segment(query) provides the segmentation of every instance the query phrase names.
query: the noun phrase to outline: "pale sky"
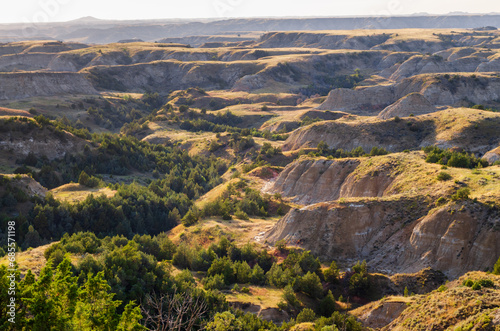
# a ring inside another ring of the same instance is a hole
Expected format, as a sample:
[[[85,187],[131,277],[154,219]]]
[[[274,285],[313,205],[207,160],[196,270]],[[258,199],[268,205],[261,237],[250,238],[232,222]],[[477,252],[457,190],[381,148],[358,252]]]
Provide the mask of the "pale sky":
[[[86,16],[91,16],[102,19],[159,19],[163,18],[256,17],[311,16],[402,15],[425,12],[432,14],[443,14],[451,12],[487,13],[500,12],[500,1],[496,0],[299,0],[182,0],[178,1],[170,0],[143,0],[139,1],[117,0],[9,0],[3,0],[0,6],[0,23],[27,22],[57,22],[71,20]]]

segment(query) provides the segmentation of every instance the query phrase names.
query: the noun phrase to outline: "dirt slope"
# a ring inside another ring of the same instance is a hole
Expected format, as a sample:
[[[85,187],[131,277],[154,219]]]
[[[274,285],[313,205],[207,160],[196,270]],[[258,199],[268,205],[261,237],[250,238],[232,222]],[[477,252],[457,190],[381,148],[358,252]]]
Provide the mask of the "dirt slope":
[[[464,108],[450,108],[434,113],[406,118],[400,121],[390,120],[377,120],[370,118],[360,118],[332,121],[319,122],[293,131],[283,145],[283,150],[288,151],[303,148],[314,148],[322,141],[326,142],[330,148],[349,150],[361,146],[367,153],[374,147],[382,147],[389,151],[394,152],[434,145],[444,148],[458,147],[481,155],[498,146],[500,138],[498,134],[498,126],[500,122],[500,113]]]

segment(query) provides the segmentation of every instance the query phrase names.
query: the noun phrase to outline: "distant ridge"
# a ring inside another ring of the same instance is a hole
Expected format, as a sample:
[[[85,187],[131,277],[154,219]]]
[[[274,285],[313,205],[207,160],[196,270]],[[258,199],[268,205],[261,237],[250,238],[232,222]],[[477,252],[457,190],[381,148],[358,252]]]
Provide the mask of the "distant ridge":
[[[421,16],[335,17],[270,18],[205,18],[184,20],[172,19],[144,20],[104,20],[89,16],[68,22],[60,23],[45,23],[36,26],[36,30],[31,31],[34,35],[25,35],[22,23],[16,24],[0,25],[0,35],[9,36],[11,40],[32,39],[35,35],[43,39],[55,39],[63,41],[74,41],[97,44],[116,42],[120,40],[137,39],[148,41],[156,41],[166,38],[179,38],[191,36],[198,36],[251,33],[261,34],[266,32],[279,31],[353,30],[358,29],[473,29],[483,27],[500,27],[500,14],[470,14],[452,13],[445,15],[435,15],[422,13]]]
[[[68,21],[68,23],[87,23],[98,22],[107,21],[105,20],[99,19],[92,16],[86,16],[80,18]]]

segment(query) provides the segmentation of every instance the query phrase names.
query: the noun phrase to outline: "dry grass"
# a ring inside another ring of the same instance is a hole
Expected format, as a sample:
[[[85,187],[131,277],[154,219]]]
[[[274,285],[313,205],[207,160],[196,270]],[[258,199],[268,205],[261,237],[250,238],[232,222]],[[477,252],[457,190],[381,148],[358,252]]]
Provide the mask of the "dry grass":
[[[16,253],[16,261],[18,264],[18,268],[22,274],[26,274],[28,270],[30,270],[37,275],[39,275],[41,269],[45,266],[46,262],[44,255],[45,250],[57,242],[53,242],[53,243],[37,247],[37,248],[26,250],[28,251],[20,252]],[[8,266],[9,262],[6,256],[0,259],[0,265]]]
[[[283,290],[268,286],[249,286],[245,284],[239,284],[240,289],[246,286],[250,289],[250,293],[246,293],[230,291],[232,292],[226,295],[226,300],[230,302],[249,303],[253,305],[260,306],[261,309],[277,308],[278,303],[282,301]]]
[[[89,188],[85,186],[74,183],[70,184],[66,184],[56,188],[52,189],[51,191],[56,199],[73,203],[83,201],[88,195],[93,194],[96,196],[103,195],[109,198],[113,197],[117,192],[107,187],[101,188]]]
[[[242,220],[236,219],[225,221],[218,217],[211,217],[201,221],[195,225],[190,227],[186,227],[182,224],[175,227],[168,232],[170,238],[174,243],[187,242],[191,244],[207,247],[212,243],[218,242],[221,236],[227,236],[235,240],[236,243],[242,245],[248,242],[256,242],[260,244],[265,244],[260,241],[262,233],[272,228],[279,219],[278,217],[268,218],[264,219],[258,218],[251,218],[248,220]]]
[[[382,330],[483,330],[486,325],[484,322],[496,312],[498,315],[498,308],[500,305],[500,277],[482,272],[470,272],[455,281],[449,283],[444,287],[442,291],[436,290],[431,293],[426,295],[416,296],[405,311],[392,323]],[[462,285],[465,279],[470,279],[474,281],[482,279],[488,279],[494,281],[495,288],[483,288],[476,290]]]

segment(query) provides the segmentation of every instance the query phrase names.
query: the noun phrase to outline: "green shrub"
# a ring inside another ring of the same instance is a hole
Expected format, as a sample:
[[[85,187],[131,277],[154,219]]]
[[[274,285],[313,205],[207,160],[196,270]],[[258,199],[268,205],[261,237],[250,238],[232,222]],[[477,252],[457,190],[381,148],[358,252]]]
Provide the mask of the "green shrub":
[[[291,285],[287,285],[284,289],[283,292],[282,297],[285,302],[292,308],[301,306],[300,305],[300,303],[298,299],[297,298],[292,286]]]
[[[481,289],[481,285],[477,282],[474,282],[474,283],[471,288],[473,289],[471,290],[479,290]]]
[[[249,218],[248,214],[247,214],[243,211],[238,209],[234,214],[236,218],[243,220],[249,220]]]
[[[470,279],[466,279],[465,281],[464,279],[463,285],[468,287],[472,287],[474,283],[475,282]]]
[[[441,172],[437,175],[437,180],[442,181],[446,181],[451,179],[453,177],[448,173],[443,171]]]
[[[451,199],[454,201],[460,200],[464,200],[469,199],[470,191],[470,189],[465,187],[457,190],[457,192],[453,195],[452,195]]]
[[[482,287],[493,288],[494,286],[494,284],[492,280],[488,279],[480,279],[478,282]]]
[[[226,285],[225,286],[224,277],[218,274],[213,276],[203,278],[202,282],[206,290],[220,290],[224,289]]]
[[[329,317],[335,310],[335,299],[331,291],[329,289],[328,293],[321,301],[319,309],[320,314],[323,316]]]
[[[325,270],[324,273],[325,280],[330,283],[337,283],[339,279],[339,270],[335,262],[336,261],[332,261],[328,269]]]
[[[450,149],[443,150],[435,146],[430,146],[423,148],[423,149],[426,154],[426,162],[431,163],[436,163],[453,167],[466,168],[472,169],[478,167],[484,167],[488,166],[488,162],[484,159],[476,158],[472,153],[470,154],[462,152],[457,152],[449,150]]]
[[[495,264],[493,268],[493,274],[498,275],[500,275],[500,257]]]
[[[441,197],[437,199],[436,202],[437,205],[441,205],[445,203],[446,203],[446,199],[443,197]]]
[[[314,322],[316,318],[316,316],[313,310],[309,308],[304,308],[298,315],[296,319],[296,322],[299,323]]]
[[[447,290],[447,287],[445,285],[441,285],[438,289],[437,291],[439,292],[443,292]]]
[[[285,239],[281,239],[276,242],[274,246],[278,251],[283,252],[286,250],[286,244],[287,244]]]
[[[300,278],[299,285],[300,290],[307,294],[311,297],[316,298],[320,298],[323,294],[323,289],[320,278],[317,274],[310,272],[307,273],[307,274]]]

